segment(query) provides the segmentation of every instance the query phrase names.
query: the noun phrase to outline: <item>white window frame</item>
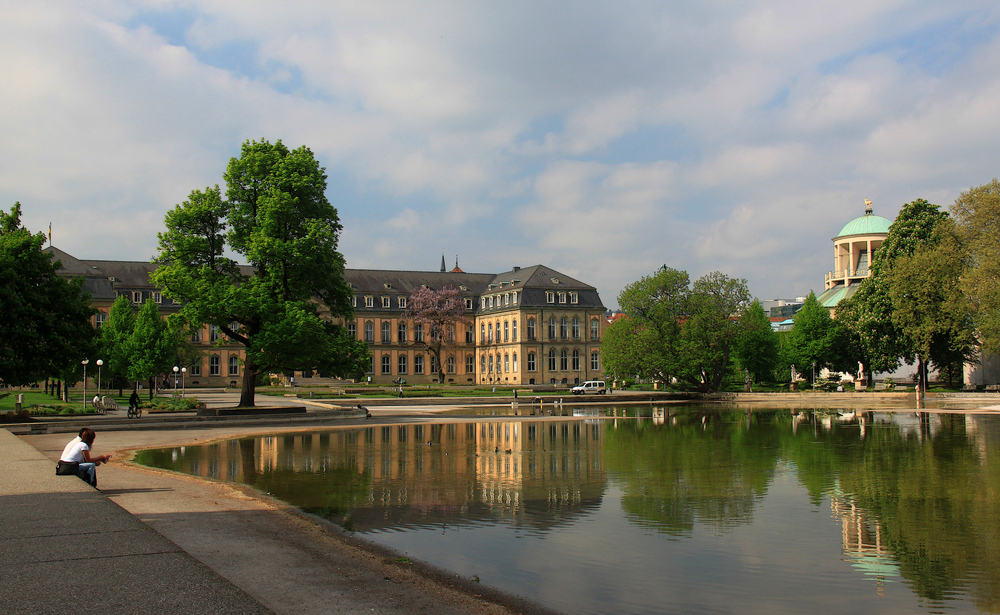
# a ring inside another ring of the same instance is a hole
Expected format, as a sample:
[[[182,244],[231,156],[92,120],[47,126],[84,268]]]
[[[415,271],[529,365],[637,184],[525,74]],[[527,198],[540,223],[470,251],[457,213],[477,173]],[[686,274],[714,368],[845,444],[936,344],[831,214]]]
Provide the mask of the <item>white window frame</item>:
[[[552,291],[546,291],[546,303],[550,304],[554,304],[555,302],[555,293]]]
[[[391,298],[387,296],[383,296],[382,299],[382,308],[386,309],[390,308],[390,306]]]
[[[373,308],[374,306],[374,297],[372,296],[365,296],[365,307],[368,308]]]

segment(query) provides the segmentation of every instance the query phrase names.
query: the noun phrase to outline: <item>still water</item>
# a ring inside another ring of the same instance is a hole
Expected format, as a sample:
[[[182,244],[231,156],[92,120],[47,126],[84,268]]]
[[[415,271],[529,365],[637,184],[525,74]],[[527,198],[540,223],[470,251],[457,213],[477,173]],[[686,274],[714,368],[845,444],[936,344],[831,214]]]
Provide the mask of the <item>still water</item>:
[[[619,408],[603,408],[599,417],[485,417],[234,439],[206,445],[144,451],[139,462],[212,478],[246,483],[413,557],[567,613],[951,613],[1000,612],[1000,416],[838,411],[745,410],[715,406],[651,408],[649,417],[621,417]]]

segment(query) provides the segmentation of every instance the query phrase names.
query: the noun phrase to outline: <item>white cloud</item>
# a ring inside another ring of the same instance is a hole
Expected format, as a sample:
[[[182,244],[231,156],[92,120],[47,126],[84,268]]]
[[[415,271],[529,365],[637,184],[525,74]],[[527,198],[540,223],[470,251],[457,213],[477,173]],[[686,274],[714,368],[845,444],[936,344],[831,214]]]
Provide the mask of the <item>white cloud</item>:
[[[346,194],[331,195],[346,223],[341,245],[352,266],[435,269],[442,250],[459,254],[466,270],[487,271],[542,262],[596,285],[610,306],[622,286],[664,263],[689,270],[693,278],[715,268],[750,280],[751,289],[765,296],[793,296],[821,283],[829,261],[829,239],[873,197],[880,214],[892,217],[901,203],[923,196],[947,205],[960,191],[995,177],[1000,130],[995,101],[1000,93],[998,15],[996,4],[978,0],[958,4],[896,0],[807,4],[781,0],[742,5],[723,2],[629,5],[512,2],[494,6],[445,1],[410,4],[372,2],[282,3],[221,0],[65,3],[5,3],[0,35],[0,201],[23,201],[28,227],[41,230],[53,219],[60,247],[83,257],[146,258],[152,254],[164,212],[194,189],[216,183],[243,140],[262,138],[311,147]]]

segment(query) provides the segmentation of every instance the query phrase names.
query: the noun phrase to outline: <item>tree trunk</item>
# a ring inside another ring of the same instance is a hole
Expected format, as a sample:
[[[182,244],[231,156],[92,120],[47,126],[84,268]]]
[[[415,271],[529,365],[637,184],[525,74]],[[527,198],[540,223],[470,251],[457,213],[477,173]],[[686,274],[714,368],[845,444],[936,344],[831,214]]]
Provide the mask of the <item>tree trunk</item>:
[[[243,377],[239,407],[255,407],[255,385],[258,374],[256,366],[248,358],[244,365]]]

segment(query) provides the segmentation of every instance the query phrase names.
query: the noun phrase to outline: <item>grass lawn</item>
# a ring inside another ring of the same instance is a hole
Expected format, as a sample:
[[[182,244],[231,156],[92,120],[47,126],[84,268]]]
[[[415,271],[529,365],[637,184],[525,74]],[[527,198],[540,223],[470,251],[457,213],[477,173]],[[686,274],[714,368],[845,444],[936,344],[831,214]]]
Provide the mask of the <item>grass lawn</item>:
[[[54,396],[38,390],[31,389],[22,391],[12,390],[10,394],[0,399],[0,412],[6,413],[14,411],[18,395],[23,395],[23,401],[22,408],[27,408],[32,416],[39,416],[60,414],[61,415],[73,415],[96,414],[95,410],[88,404],[85,411],[81,401],[65,402]]]

